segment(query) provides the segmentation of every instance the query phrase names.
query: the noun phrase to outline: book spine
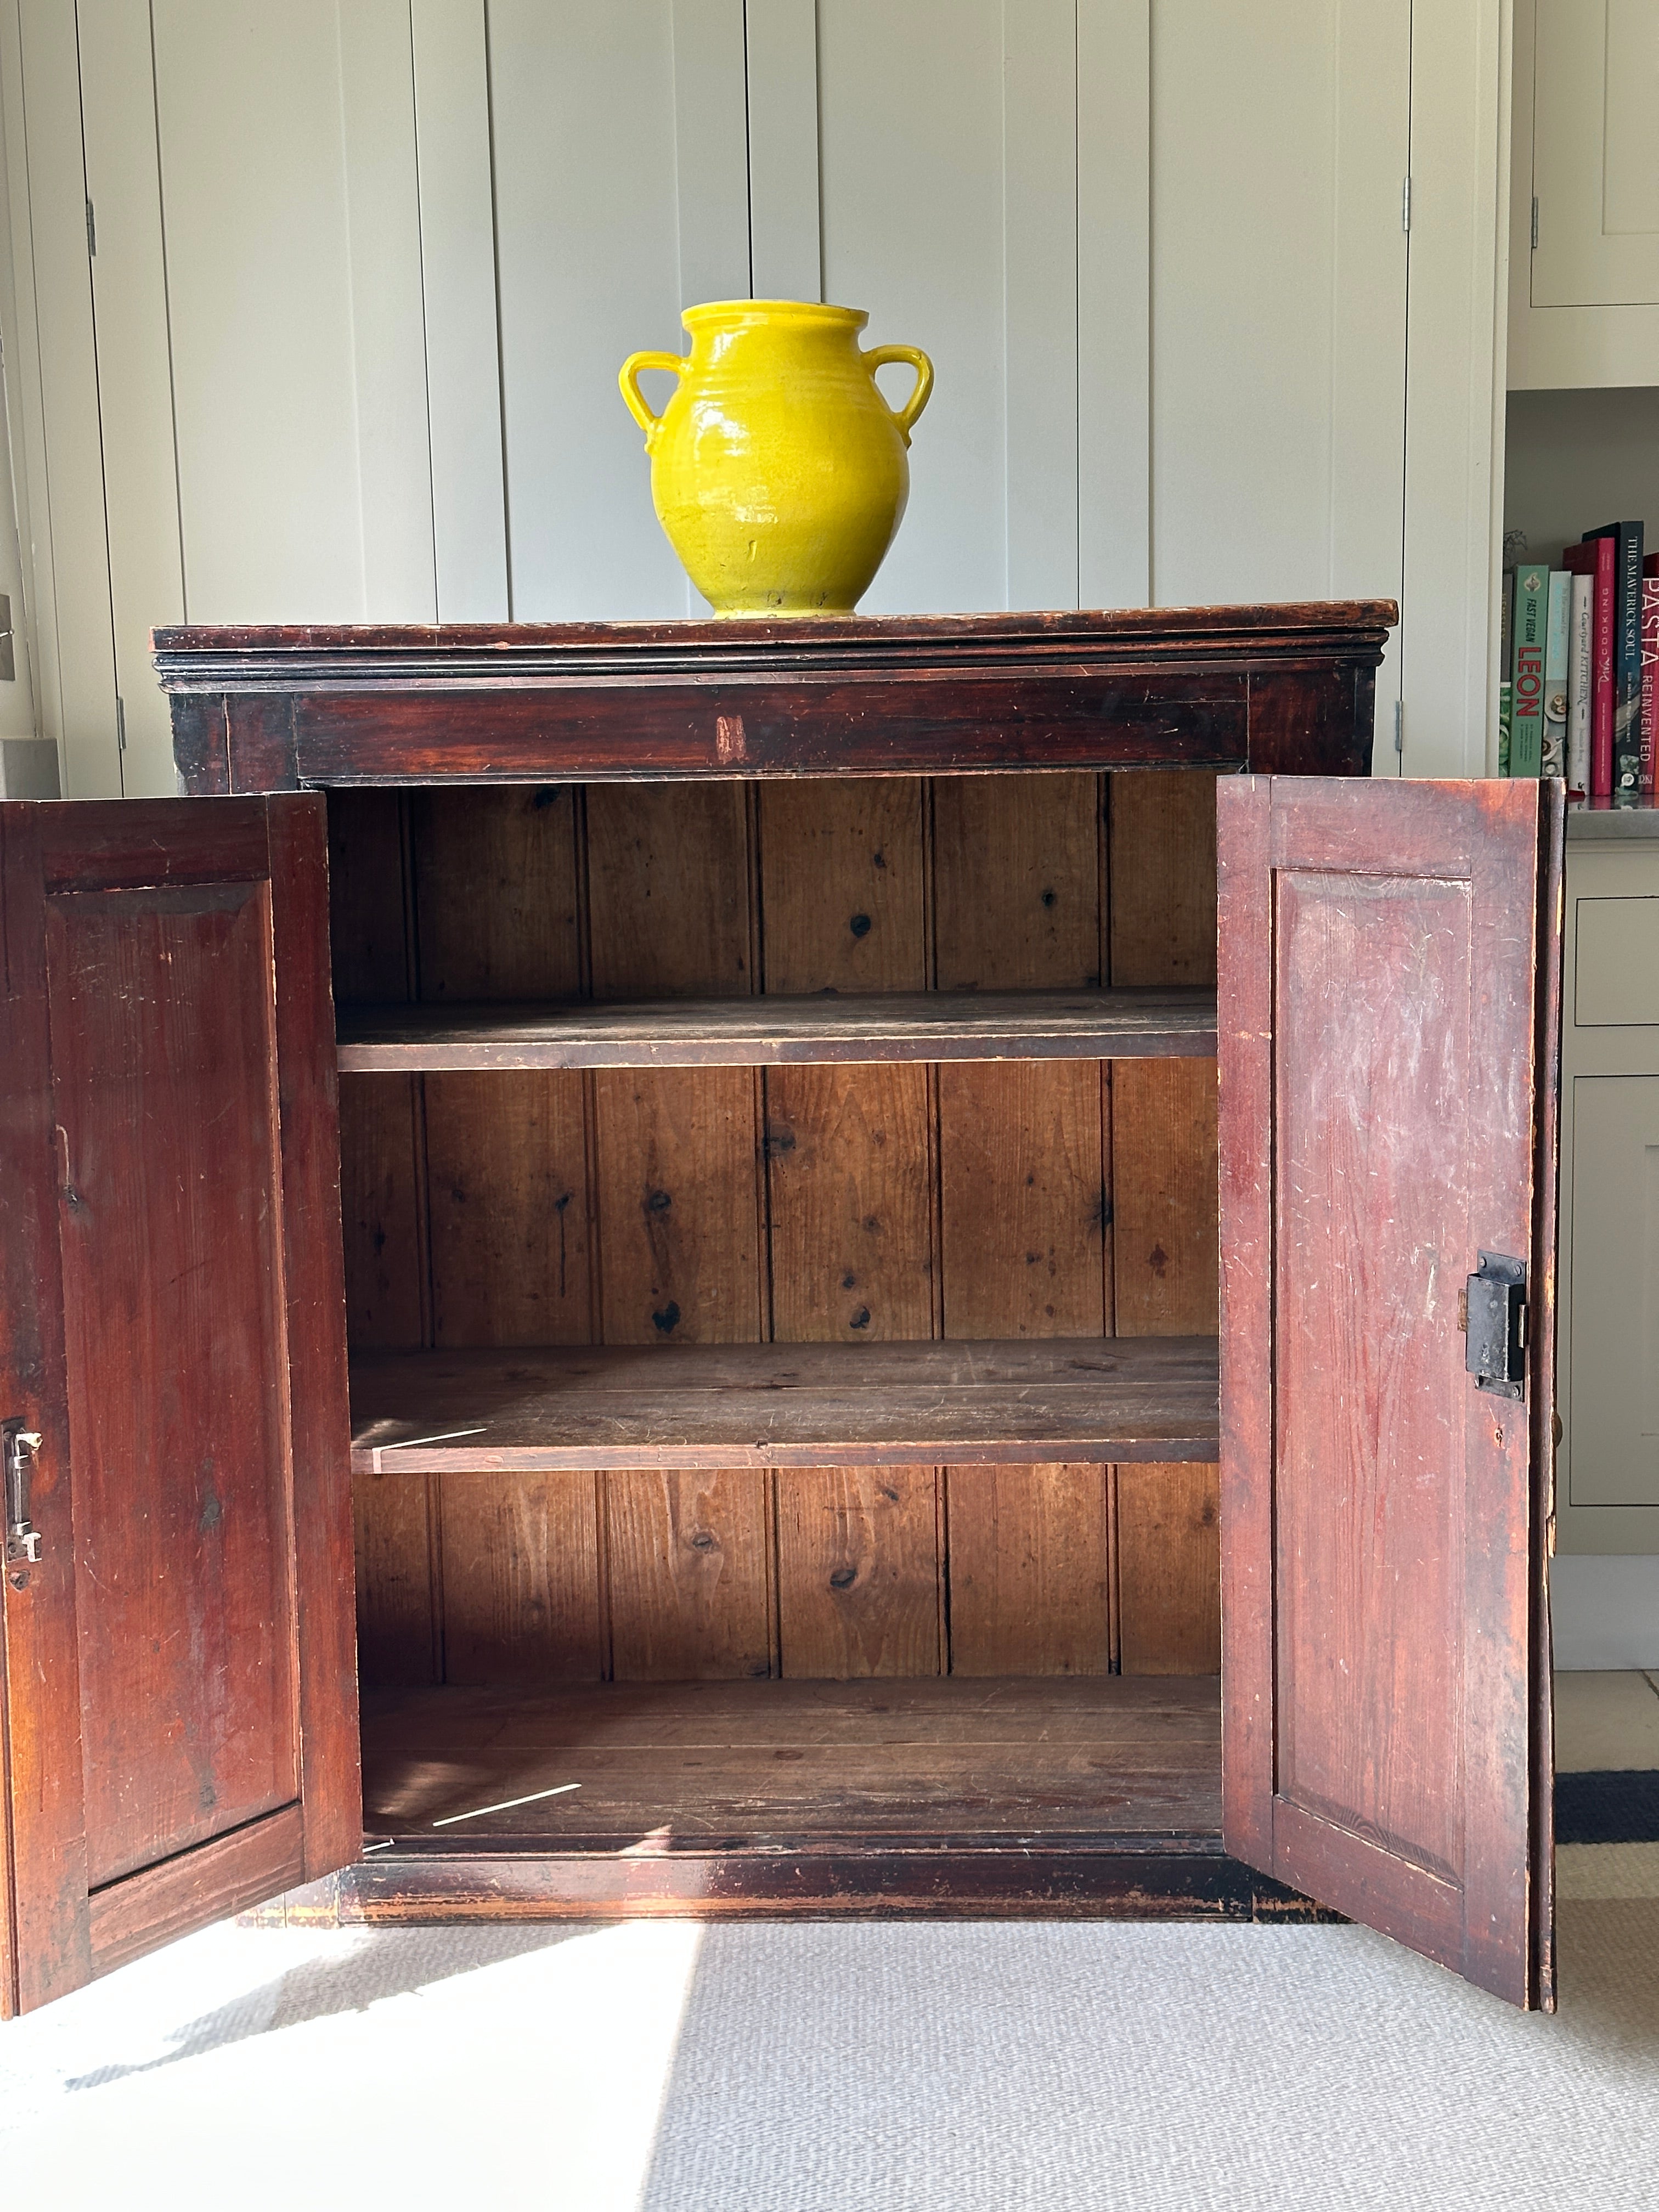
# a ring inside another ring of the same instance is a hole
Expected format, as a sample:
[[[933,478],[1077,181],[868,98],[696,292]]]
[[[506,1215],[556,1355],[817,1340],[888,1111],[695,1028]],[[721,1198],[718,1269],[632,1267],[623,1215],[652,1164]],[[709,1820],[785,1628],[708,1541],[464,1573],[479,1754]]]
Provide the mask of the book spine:
[[[1594,603],[1594,577],[1577,573],[1572,575],[1570,613],[1566,778],[1570,789],[1582,796],[1589,793],[1592,689]]]
[[[1632,803],[1639,794],[1641,767],[1641,624],[1644,526],[1639,520],[1607,524],[1586,537],[1611,545],[1614,564],[1613,596],[1613,711],[1609,790],[1616,802]]]
[[[1571,577],[1565,570],[1554,570],[1548,576],[1546,628],[1541,774],[1549,778],[1565,777],[1566,771],[1569,644]]]
[[[1644,575],[1642,580],[1641,629],[1642,678],[1639,792],[1649,798],[1653,794],[1656,757],[1659,757],[1659,578]]]
[[[1613,742],[1613,796],[1628,802],[1640,794],[1642,763],[1642,679],[1643,525],[1620,524],[1617,540],[1619,565],[1617,610],[1618,635]]]
[[[1510,774],[1510,744],[1512,723],[1513,623],[1516,587],[1516,571],[1507,568],[1503,573],[1500,599],[1500,670],[1497,775],[1506,777]]]
[[[1536,777],[1541,773],[1546,632],[1548,592],[1548,572],[1535,567],[1517,570],[1514,617],[1510,770],[1510,775]]]
[[[1615,549],[1611,540],[1602,538],[1596,547],[1593,644],[1592,737],[1590,793],[1593,797],[1609,797],[1613,789],[1614,707],[1614,604]]]

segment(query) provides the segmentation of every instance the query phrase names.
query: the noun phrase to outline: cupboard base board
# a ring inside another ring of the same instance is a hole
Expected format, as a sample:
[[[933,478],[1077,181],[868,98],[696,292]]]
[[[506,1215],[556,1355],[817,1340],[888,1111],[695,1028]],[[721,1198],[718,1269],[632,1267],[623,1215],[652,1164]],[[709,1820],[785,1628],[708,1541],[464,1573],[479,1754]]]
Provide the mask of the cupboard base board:
[[[445,1688],[368,1692],[363,1705],[367,1846],[362,1862],[274,1909],[287,1923],[615,1919],[662,1915],[704,1918],[860,1917],[1307,1917],[1316,1908],[1224,1856],[1220,1838],[1218,1685],[1216,1678],[1076,1676],[631,1682],[532,1690]]]
[[[957,1846],[945,1841],[899,1850],[866,1842],[849,1849],[691,1853],[647,1860],[588,1854],[389,1852],[368,1859],[255,1918],[283,1915],[283,1924],[447,1924],[473,1922],[605,1922],[655,1917],[719,1920],[941,1918],[1328,1920],[1339,1918],[1197,1838],[1173,1838],[1151,1850],[1126,1848],[1120,1838],[1072,1838],[1052,1848]]]

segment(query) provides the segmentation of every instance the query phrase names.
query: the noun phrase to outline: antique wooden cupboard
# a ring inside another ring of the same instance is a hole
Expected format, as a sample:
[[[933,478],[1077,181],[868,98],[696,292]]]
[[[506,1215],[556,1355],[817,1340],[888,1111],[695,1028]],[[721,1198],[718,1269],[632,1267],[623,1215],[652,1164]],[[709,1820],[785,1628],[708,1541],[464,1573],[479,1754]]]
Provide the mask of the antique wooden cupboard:
[[[1547,1614],[1560,798],[1553,786],[1369,782],[1373,677],[1392,607],[1361,605],[854,622],[158,633],[185,799],[0,807],[5,1453],[5,2005],[31,2007],[185,1927],[313,1884],[294,1911],[389,1919],[648,1912],[1343,1912],[1372,1922],[1521,2003],[1551,1996]]]

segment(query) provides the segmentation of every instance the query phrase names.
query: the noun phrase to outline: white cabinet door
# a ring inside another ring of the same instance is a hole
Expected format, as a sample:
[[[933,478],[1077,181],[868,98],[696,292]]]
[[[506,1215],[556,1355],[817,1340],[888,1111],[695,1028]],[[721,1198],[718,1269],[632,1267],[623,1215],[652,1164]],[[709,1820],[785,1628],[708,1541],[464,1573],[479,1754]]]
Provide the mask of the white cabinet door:
[[[1571,1079],[1572,1144],[1567,1164],[1573,1190],[1572,1274],[1570,1342],[1571,1442],[1570,1497],[1572,1507],[1659,1506],[1659,1073],[1639,1075],[1577,1075]]]
[[[1564,1429],[1558,1509],[1561,1549],[1566,1553],[1655,1550],[1659,1524],[1659,837],[1602,834],[1624,829],[1617,816],[1590,819],[1568,843],[1563,1054],[1559,1404]]]
[[[1533,126],[1533,190],[1536,203],[1536,246],[1531,255],[1531,303],[1534,307],[1650,305],[1659,302],[1659,11],[1651,0],[1547,0],[1536,8]]]

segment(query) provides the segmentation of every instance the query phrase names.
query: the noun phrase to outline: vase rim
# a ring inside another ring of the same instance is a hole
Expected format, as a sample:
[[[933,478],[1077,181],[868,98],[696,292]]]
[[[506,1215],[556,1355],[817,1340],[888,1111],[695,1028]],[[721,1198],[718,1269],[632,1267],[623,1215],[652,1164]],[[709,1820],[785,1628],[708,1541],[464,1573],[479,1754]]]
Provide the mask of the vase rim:
[[[802,321],[836,325],[854,331],[864,328],[869,319],[867,311],[817,302],[770,299],[737,299],[701,303],[682,310],[682,325],[693,332],[702,325],[750,316],[787,317]]]

